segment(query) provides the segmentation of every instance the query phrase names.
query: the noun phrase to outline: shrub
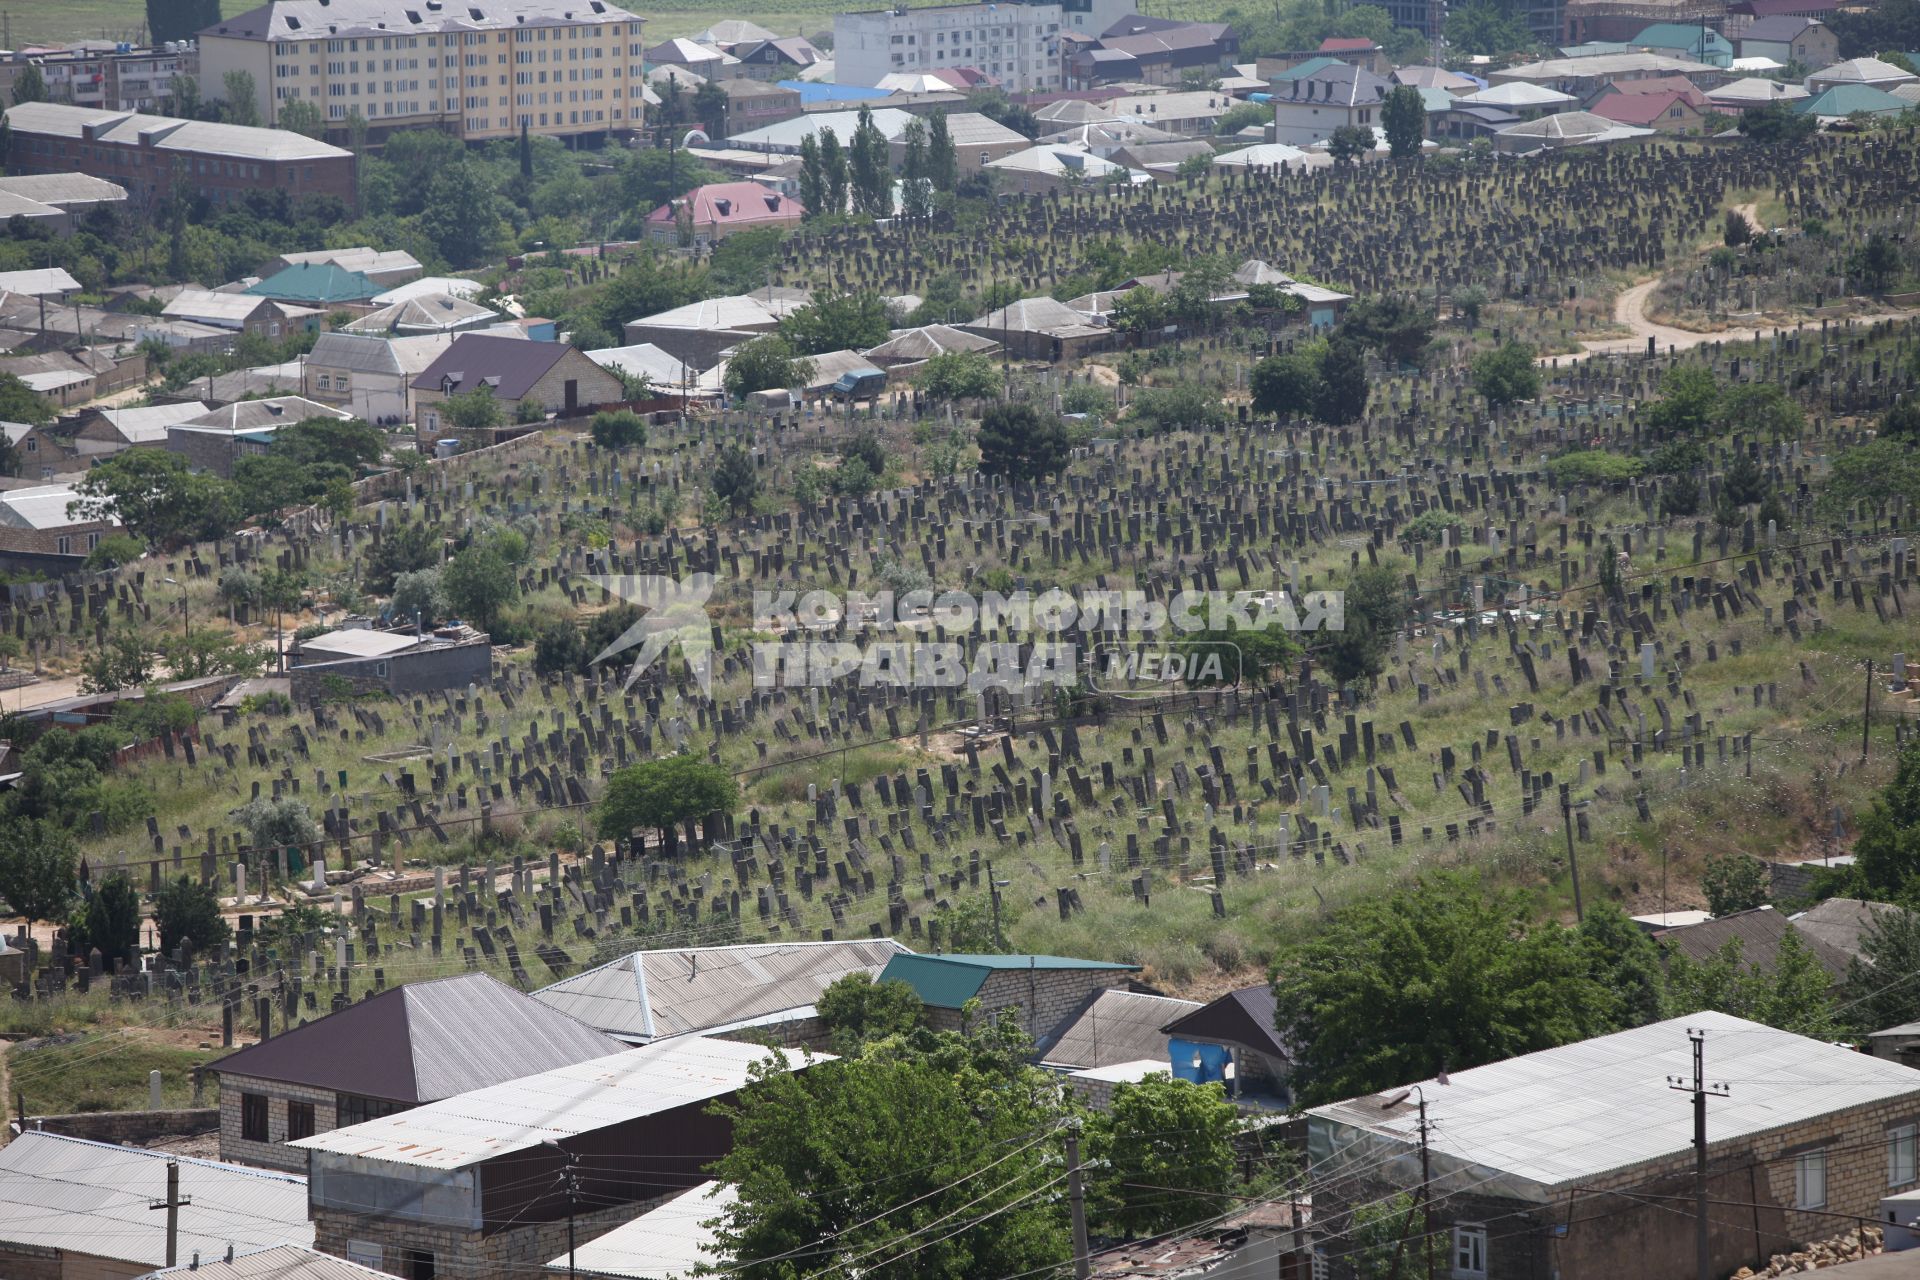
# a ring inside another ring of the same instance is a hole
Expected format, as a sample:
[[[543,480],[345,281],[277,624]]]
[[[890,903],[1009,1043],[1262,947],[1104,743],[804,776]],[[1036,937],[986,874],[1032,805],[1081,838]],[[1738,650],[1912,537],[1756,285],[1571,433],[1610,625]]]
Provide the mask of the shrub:
[[[1644,465],[1641,460],[1599,451],[1576,451],[1551,460],[1548,464],[1549,476],[1557,487],[1570,488],[1585,484],[1614,484],[1629,480],[1640,474]]]

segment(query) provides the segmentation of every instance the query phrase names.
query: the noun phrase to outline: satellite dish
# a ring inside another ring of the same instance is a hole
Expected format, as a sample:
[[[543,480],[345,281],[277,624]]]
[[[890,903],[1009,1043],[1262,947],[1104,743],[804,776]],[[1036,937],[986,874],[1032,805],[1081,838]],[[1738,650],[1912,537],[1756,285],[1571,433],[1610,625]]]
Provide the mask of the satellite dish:
[[[697,144],[710,144],[710,138],[704,130],[696,128],[688,131],[681,143],[681,147],[688,147]]]

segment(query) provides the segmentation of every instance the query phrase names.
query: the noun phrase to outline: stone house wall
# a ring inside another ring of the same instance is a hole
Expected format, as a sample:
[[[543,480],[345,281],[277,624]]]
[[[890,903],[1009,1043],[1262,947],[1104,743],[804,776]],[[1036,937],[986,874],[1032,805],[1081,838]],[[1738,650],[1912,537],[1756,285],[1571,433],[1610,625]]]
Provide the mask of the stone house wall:
[[[314,1133],[325,1133],[337,1127],[337,1096],[335,1091],[235,1074],[221,1076],[219,1119],[221,1160],[306,1175],[308,1163],[305,1151],[286,1147],[289,1101],[304,1101],[314,1105]],[[242,1096],[246,1094],[264,1095],[268,1100],[268,1142],[255,1141],[242,1138]]]

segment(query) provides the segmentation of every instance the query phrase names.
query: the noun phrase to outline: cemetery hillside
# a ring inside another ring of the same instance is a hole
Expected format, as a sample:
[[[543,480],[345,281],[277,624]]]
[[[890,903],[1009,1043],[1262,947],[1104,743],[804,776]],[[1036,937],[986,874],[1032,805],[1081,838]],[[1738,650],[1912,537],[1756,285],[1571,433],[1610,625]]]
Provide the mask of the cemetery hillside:
[[[1802,12],[1747,0],[1657,24],[1615,3],[1225,7],[1161,18],[1122,1],[720,13],[541,0],[453,12],[366,0],[86,2],[69,17],[13,12],[0,81],[0,830],[0,1276],[439,1277],[1191,1276],[1738,1277],[1901,1261],[1920,1209],[1920,164],[1920,9],[1910,0]]]

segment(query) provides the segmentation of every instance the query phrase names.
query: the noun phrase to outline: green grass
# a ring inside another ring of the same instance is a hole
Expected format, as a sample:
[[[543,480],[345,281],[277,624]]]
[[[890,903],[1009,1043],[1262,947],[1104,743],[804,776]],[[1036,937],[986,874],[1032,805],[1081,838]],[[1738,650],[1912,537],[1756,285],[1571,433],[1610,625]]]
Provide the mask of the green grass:
[[[154,1042],[132,1031],[115,1031],[103,1037],[90,1034],[72,1043],[27,1047],[18,1044],[7,1051],[7,1065],[12,1088],[23,1097],[28,1114],[46,1115],[144,1109],[148,1103],[148,1072],[159,1069],[163,1074],[163,1101],[168,1108],[188,1107],[192,1100],[192,1070],[221,1056],[218,1047],[210,1050]],[[210,1080],[203,1105],[213,1105],[215,1090]]]
[[[26,3],[7,5],[13,49],[35,44],[64,43],[84,39],[97,39],[138,41],[144,38],[146,27],[144,0],[30,0]],[[254,6],[247,0],[221,0],[223,16],[232,16]]]

